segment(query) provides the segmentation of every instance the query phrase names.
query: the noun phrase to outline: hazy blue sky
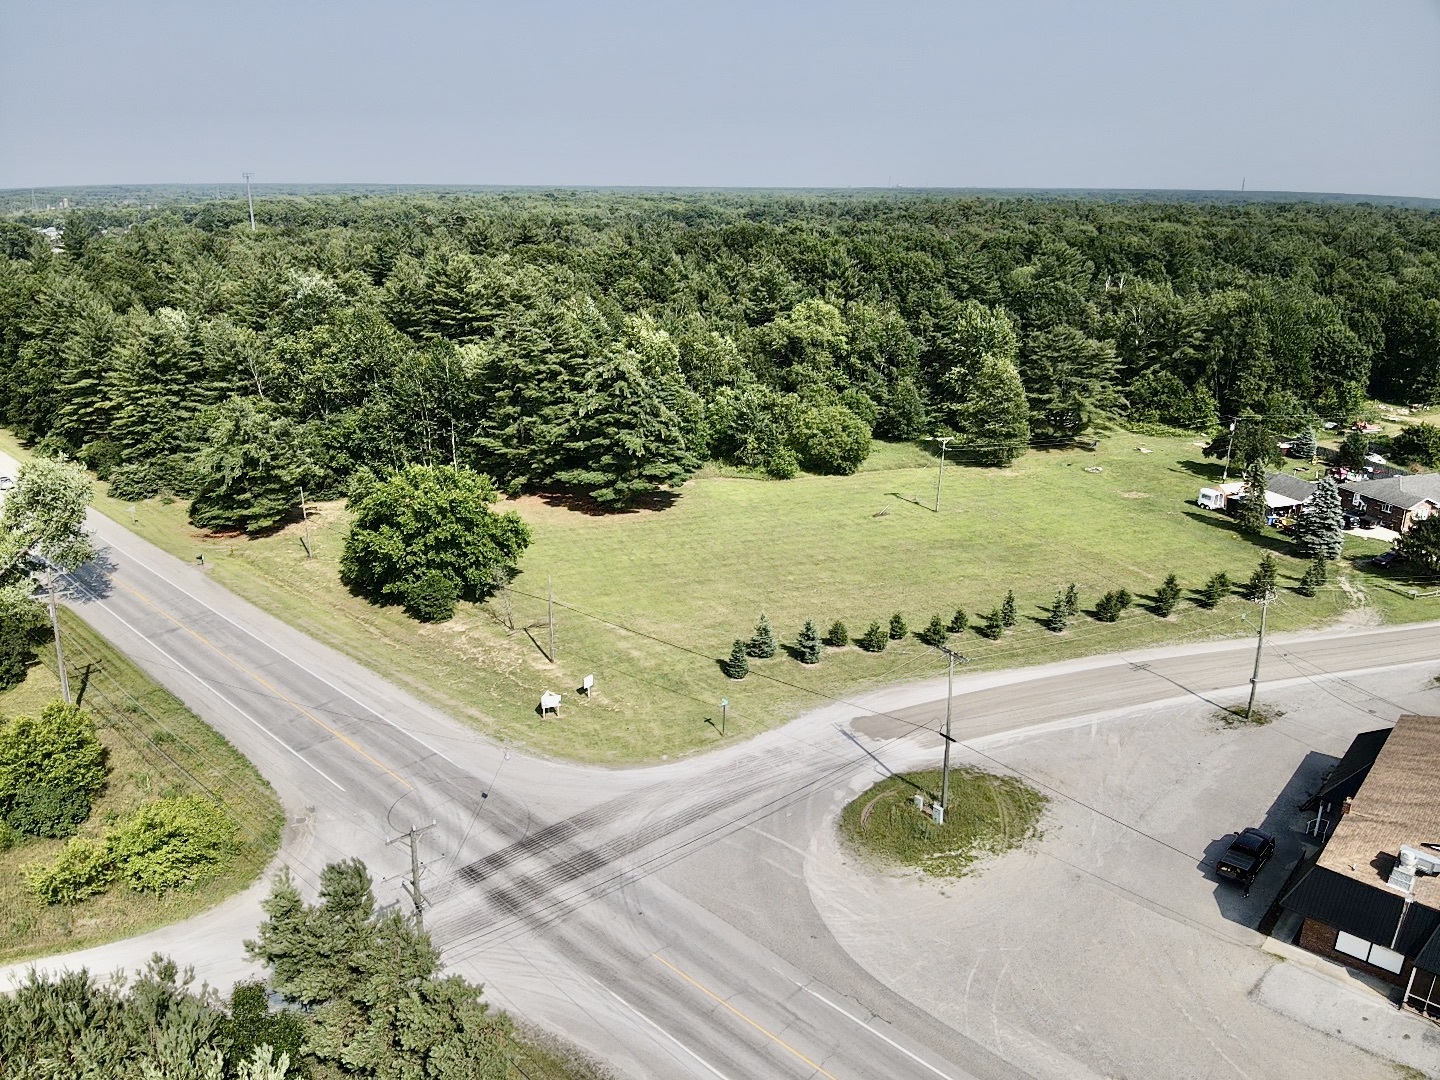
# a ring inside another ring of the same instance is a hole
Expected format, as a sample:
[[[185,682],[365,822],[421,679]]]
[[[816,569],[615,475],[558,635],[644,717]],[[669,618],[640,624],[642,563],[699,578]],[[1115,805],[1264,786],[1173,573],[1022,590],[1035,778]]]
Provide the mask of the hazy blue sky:
[[[247,168],[261,181],[598,185],[903,186],[1236,188],[1335,191],[1440,197],[1440,0],[1048,2],[684,2],[282,2],[0,0],[0,187],[119,182],[236,181]]]

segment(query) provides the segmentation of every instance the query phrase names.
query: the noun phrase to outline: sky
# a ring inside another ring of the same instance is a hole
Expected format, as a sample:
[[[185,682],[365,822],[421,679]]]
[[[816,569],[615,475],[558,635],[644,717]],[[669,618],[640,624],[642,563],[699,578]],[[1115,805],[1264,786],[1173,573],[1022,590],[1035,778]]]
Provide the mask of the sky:
[[[1440,0],[1244,0],[1015,0],[927,2],[642,2],[535,0],[284,2],[0,0],[0,188],[118,183],[237,182],[246,170],[259,182],[740,187],[1048,187],[1287,190],[1440,197]]]

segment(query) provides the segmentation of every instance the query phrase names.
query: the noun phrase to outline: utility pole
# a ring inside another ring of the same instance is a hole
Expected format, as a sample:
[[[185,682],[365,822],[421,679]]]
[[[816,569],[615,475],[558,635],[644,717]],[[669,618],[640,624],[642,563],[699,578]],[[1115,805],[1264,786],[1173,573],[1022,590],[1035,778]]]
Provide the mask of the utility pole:
[[[947,686],[942,773],[942,786],[940,804],[940,814],[936,824],[943,824],[945,814],[948,809],[948,796],[951,746],[954,741],[951,732],[953,689],[953,677],[956,662],[968,663],[968,658],[941,644],[940,649],[948,658]]]
[[[243,175],[245,181],[247,202],[249,210],[249,216],[250,226],[252,233],[256,230],[256,226],[253,205],[253,200],[250,183],[252,175],[250,172],[244,172]]]
[[[1268,590],[1260,601],[1261,607],[1261,619],[1258,633],[1255,659],[1252,677],[1250,681],[1251,687],[1245,715],[1247,720],[1251,719],[1257,691],[1263,646],[1266,630],[1266,618],[1268,611],[1268,607],[1274,598],[1274,592]]]
[[[313,549],[311,541],[311,534],[307,503],[302,485],[299,490],[302,512],[302,516],[304,520],[305,534],[305,540],[304,544],[308,559],[313,557]]]
[[[413,824],[408,832],[388,841],[386,846],[408,839],[410,847],[411,861],[411,879],[405,886],[415,906],[415,919],[417,927],[423,927],[423,912],[425,902],[421,888],[421,867],[418,844],[419,836],[436,826],[434,821],[428,825],[417,828]]]
[[[1224,469],[1222,476],[1222,484],[1228,479],[1228,471],[1231,461],[1231,456],[1233,452],[1233,447],[1234,435],[1236,428],[1236,421],[1232,420],[1229,427],[1230,436],[1227,445],[1227,452]]]
[[[68,705],[72,703],[65,660],[63,652],[60,626],[58,620],[56,592],[56,570],[52,567],[50,571],[49,590],[49,609],[54,637],[57,661],[57,668],[63,701]]]
[[[551,663],[555,664],[555,631],[553,611],[553,577],[547,573],[547,613],[549,648],[549,659]]]
[[[943,471],[948,443],[954,437],[936,437],[931,440],[936,441],[941,445],[941,452],[937,477],[937,482],[935,512],[939,513],[941,505],[941,496],[943,481]]]

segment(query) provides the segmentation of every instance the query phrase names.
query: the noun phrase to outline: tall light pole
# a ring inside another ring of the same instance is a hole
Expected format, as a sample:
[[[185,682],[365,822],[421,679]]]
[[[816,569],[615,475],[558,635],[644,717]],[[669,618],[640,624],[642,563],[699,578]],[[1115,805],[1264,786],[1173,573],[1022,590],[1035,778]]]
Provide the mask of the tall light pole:
[[[1261,619],[1258,633],[1256,653],[1250,686],[1250,692],[1245,715],[1247,721],[1251,719],[1257,691],[1263,647],[1266,629],[1266,619],[1269,604],[1274,600],[1274,594],[1272,590],[1268,590],[1260,600],[1261,608]]]
[[[935,513],[939,513],[941,505],[941,497],[943,482],[943,471],[948,443],[953,437],[932,437],[931,441],[939,442],[941,449],[937,479],[937,485],[935,505]]]
[[[252,175],[250,172],[244,172],[243,175],[245,181],[246,189],[247,202],[249,210],[249,216],[250,226],[252,233],[256,230],[256,226],[253,205],[253,200],[250,183]]]
[[[953,677],[956,662],[968,663],[968,658],[955,652],[944,644],[937,646],[948,658],[947,689],[945,715],[944,744],[942,764],[942,783],[939,824],[944,824],[944,816],[948,808],[948,796],[951,746],[953,739],[951,732],[953,689]]]

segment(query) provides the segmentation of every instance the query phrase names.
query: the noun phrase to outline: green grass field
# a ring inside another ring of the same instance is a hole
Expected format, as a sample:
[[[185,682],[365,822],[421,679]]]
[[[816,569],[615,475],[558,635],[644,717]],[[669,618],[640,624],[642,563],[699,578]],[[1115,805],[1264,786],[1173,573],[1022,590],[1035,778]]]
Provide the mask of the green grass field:
[[[1292,592],[1304,568],[1283,536],[1273,533],[1260,540],[1237,533],[1229,519],[1194,506],[1197,489],[1219,477],[1219,464],[1202,458],[1195,440],[1118,434],[1094,450],[1031,452],[1007,469],[946,468],[942,512],[933,512],[936,471],[931,457],[917,446],[880,444],[856,476],[766,481],[706,470],[665,510],[598,516],[531,496],[510,503],[534,528],[512,595],[516,631],[506,630],[500,603],[462,605],[454,621],[426,627],[352,596],[338,582],[337,563],[349,517],[340,503],[322,504],[310,521],[314,558],[306,558],[299,522],[265,538],[212,537],[186,524],[184,504],[151,500],[135,508],[98,496],[98,508],[189,563],[200,553],[216,581],[496,737],[544,754],[621,764],[700,751],[719,742],[719,701],[729,698],[728,736],[753,735],[811,707],[870,687],[937,674],[943,657],[911,637],[877,655],[831,648],[813,669],[781,655],[753,663],[744,682],[727,681],[717,663],[765,611],[784,644],[809,617],[823,632],[838,618],[856,635],[899,610],[916,631],[934,614],[988,612],[1013,587],[1021,611],[1018,626],[994,643],[969,632],[951,642],[971,658],[970,670],[1029,664],[1099,652],[1251,632],[1240,616],[1250,606],[1236,597],[1207,612],[1187,597],[1218,569],[1243,580],[1267,548],[1280,560],[1281,595],[1270,616],[1274,630],[1321,626],[1336,620],[1411,621],[1440,617],[1440,597],[1409,598],[1408,588],[1431,589],[1435,583],[1373,573],[1355,564],[1385,548],[1381,542],[1349,539],[1338,582],[1311,600]],[[1129,588],[1138,603],[1113,625],[1082,617],[1058,637],[1039,625],[1055,589],[1078,582],[1084,609],[1111,587]],[[1188,595],[1173,618],[1160,620],[1142,608],[1145,599],[1170,571],[1179,575]],[[556,597],[557,664],[545,657],[547,578]],[[559,718],[537,716],[538,695],[549,688],[566,696]],[[586,673],[597,676],[594,699],[574,694]]]
[[[68,611],[60,613],[73,694],[95,715],[110,767],[109,782],[79,834],[99,836],[108,821],[133,809],[147,799],[173,794],[202,793],[221,802],[240,826],[240,850],[222,875],[195,887],[158,897],[118,887],[74,906],[47,906],[34,899],[22,883],[21,869],[30,863],[49,860],[64,841],[29,839],[0,854],[0,963],[59,951],[77,949],[140,933],[200,912],[251,883],[269,862],[277,846],[284,815],[272,789],[234,748]],[[50,650],[47,663],[34,666],[24,683],[0,695],[0,714],[33,713],[61,694]]]
[[[941,797],[941,772],[937,770],[895,775],[880,781],[846,806],[841,815],[839,830],[859,854],[882,865],[913,868],[938,877],[962,876],[977,859],[1010,851],[1038,835],[1039,822],[1048,799],[1016,777],[998,775],[970,767],[951,769],[948,808],[943,824],[938,824],[913,804],[913,795],[923,794],[927,806]]]

